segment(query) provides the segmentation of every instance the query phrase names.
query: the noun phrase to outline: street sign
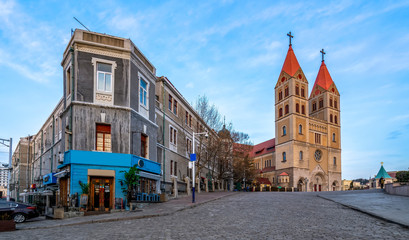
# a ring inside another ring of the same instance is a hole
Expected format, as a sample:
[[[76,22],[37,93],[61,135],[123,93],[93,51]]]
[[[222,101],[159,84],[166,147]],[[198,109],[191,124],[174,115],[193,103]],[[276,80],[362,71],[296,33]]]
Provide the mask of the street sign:
[[[191,161],[189,161],[188,165],[189,163],[189,169],[192,169],[193,167],[193,162]]]
[[[196,154],[190,154],[190,161],[196,161]]]

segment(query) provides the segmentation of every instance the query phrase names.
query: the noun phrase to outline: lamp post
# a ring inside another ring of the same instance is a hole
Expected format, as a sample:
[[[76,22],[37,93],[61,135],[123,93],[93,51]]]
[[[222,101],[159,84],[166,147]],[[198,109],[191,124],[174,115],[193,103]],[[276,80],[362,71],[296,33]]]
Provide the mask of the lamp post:
[[[193,167],[192,173],[193,177],[192,195],[192,203],[195,203],[195,165],[196,159],[195,159],[193,160],[192,161],[192,169]],[[205,135],[206,139],[208,137],[208,133],[206,132],[198,133],[194,133],[193,131],[193,139],[192,146],[193,144],[192,155],[196,156],[195,155],[195,135]]]

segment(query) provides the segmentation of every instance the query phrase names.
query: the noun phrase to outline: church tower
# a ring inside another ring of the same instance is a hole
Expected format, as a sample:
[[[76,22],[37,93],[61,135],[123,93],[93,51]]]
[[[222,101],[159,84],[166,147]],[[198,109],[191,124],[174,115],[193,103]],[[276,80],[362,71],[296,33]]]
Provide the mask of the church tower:
[[[292,48],[291,39],[292,37],[291,32],[288,34],[290,41],[289,48],[282,69],[275,87],[275,130],[276,134],[275,143],[276,149],[275,154],[277,183],[284,187],[297,187],[300,175],[308,176],[308,163],[307,159],[308,153],[308,126],[309,122],[308,99],[308,82],[300,66]]]

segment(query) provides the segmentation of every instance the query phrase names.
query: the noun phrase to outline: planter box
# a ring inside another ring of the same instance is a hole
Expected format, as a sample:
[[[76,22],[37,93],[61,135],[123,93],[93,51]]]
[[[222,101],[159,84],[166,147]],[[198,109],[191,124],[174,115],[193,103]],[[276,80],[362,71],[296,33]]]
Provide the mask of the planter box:
[[[0,232],[8,231],[12,231],[16,230],[15,225],[15,224],[14,220],[0,220]]]

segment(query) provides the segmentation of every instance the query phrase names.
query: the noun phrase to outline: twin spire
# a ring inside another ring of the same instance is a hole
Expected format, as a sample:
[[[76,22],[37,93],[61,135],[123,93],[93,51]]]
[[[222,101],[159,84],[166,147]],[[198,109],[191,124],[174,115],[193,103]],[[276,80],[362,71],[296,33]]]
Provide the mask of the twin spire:
[[[289,38],[289,47],[286,58],[285,60],[281,71],[286,73],[292,77],[294,77],[295,73],[300,69],[300,66],[292,48],[292,46],[291,39],[295,36],[293,36],[290,31],[287,35]],[[322,62],[316,79],[314,85],[313,89],[315,89],[316,84],[326,90],[329,90],[330,86],[334,83],[325,64],[324,55],[326,54],[323,48],[320,52],[322,55]]]

